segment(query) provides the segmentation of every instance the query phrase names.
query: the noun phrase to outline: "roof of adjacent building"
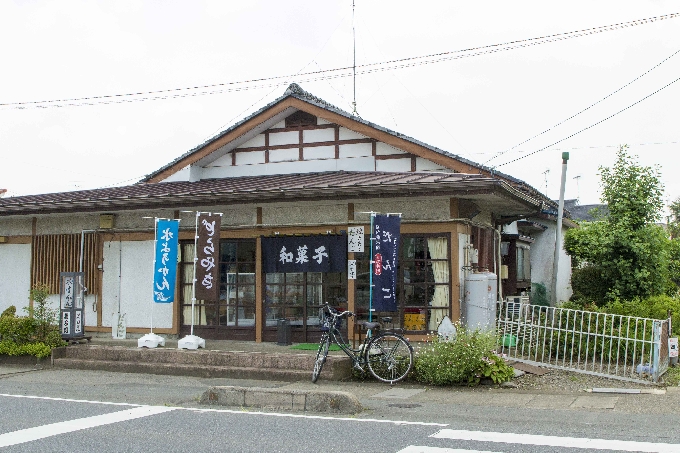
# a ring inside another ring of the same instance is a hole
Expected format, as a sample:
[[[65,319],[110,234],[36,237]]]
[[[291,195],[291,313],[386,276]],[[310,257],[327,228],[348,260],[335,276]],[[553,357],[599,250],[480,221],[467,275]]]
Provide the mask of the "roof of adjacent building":
[[[580,221],[592,221],[596,220],[596,217],[592,215],[593,210],[597,210],[598,214],[603,216],[607,216],[609,212],[607,204],[597,204],[581,205],[578,203],[578,199],[564,200],[564,208],[568,210],[573,220]]]

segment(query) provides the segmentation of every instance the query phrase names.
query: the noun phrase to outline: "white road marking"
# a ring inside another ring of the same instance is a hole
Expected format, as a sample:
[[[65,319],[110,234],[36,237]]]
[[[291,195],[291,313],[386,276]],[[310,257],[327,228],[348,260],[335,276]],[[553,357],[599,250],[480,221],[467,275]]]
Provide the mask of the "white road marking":
[[[594,450],[608,450],[653,453],[676,453],[680,451],[680,444],[674,444],[598,439],[563,437],[508,433],[472,431],[444,429],[430,437],[442,439],[449,439],[499,443],[533,445],[575,448]]]
[[[24,443],[48,437],[114,423],[155,415],[174,410],[175,408],[156,406],[140,406],[132,409],[94,416],[61,422],[24,429],[0,435],[0,448]]]
[[[450,424],[442,423],[418,422],[380,419],[374,419],[347,417],[339,417],[316,415],[252,411],[246,408],[240,410],[234,409],[198,408],[193,408],[173,407],[174,410],[182,410],[201,413],[202,412],[212,412],[236,414],[294,418],[316,419],[344,421],[384,423],[400,425],[412,425],[423,426],[446,427]],[[106,402],[98,401],[69,399],[37,396],[6,394],[0,394],[0,396],[18,398],[34,399],[92,404],[112,405],[116,405],[132,407],[155,407],[153,406],[146,406],[138,404]]]
[[[477,450],[457,449],[444,448],[423,446],[409,446],[396,453],[501,453],[499,452],[481,451]]]

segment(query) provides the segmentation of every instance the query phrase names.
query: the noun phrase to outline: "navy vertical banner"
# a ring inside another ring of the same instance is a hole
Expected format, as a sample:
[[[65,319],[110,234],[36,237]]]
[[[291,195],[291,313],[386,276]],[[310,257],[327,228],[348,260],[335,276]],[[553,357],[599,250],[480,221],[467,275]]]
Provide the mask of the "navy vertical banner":
[[[171,220],[163,219],[156,222],[156,239],[154,265],[153,301],[157,303],[172,303],[174,300],[178,247],[178,232],[179,220]]]
[[[198,234],[196,240],[197,247],[195,264],[196,268],[195,298],[199,300],[210,301],[215,302],[219,300],[219,275],[218,271],[219,259],[219,248],[221,221],[221,216],[217,214],[200,213],[197,217],[198,229]]]
[[[378,311],[397,311],[396,288],[398,257],[398,247],[400,240],[400,216],[394,216],[376,215],[374,219],[374,225],[372,233],[373,241],[373,286],[372,308]]]

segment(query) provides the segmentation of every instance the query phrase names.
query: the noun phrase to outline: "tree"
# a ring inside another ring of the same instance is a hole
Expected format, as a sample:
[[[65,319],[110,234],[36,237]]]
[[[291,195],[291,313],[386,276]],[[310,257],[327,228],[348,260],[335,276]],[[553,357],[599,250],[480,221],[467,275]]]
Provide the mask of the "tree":
[[[565,236],[565,249],[572,258],[573,265],[572,284],[575,299],[581,299],[601,305],[613,299],[631,300],[638,297],[644,298],[669,292],[678,288],[671,278],[671,243],[664,229],[654,222],[659,219],[663,204],[662,197],[663,189],[658,168],[640,166],[627,152],[628,146],[620,146],[613,168],[600,167],[602,202],[608,204],[609,214],[592,222],[584,222],[579,228],[569,230]]]

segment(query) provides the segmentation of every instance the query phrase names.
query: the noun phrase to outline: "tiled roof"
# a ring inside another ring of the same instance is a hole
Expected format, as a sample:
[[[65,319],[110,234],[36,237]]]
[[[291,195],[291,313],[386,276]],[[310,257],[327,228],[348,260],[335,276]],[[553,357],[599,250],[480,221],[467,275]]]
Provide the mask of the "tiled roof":
[[[120,187],[5,198],[0,198],[0,216],[57,213],[61,212],[112,211],[159,208],[169,208],[229,204],[360,197],[365,198],[386,196],[453,195],[462,197],[490,193],[499,193],[506,199],[516,201],[527,209],[541,207],[540,201],[530,197],[498,179],[475,175],[456,173],[422,172],[356,172],[338,171],[328,172],[283,175],[249,176],[220,179],[211,179],[194,182],[166,182],[151,184],[138,184]]]

